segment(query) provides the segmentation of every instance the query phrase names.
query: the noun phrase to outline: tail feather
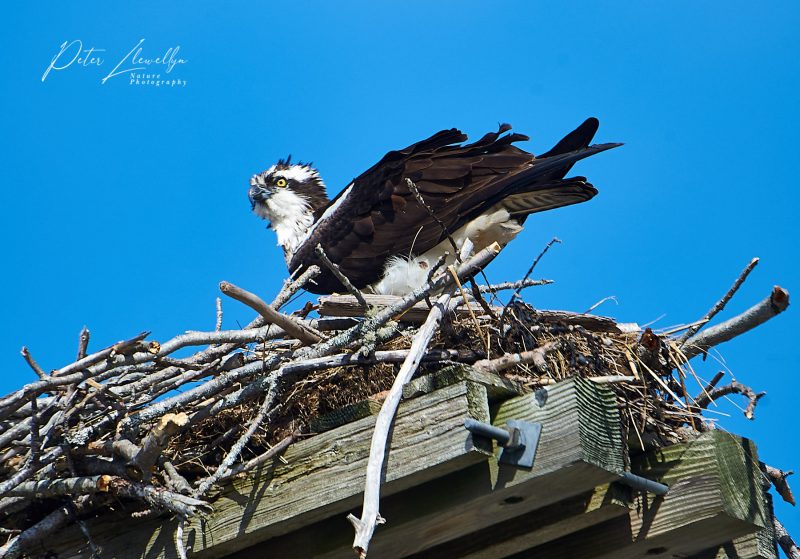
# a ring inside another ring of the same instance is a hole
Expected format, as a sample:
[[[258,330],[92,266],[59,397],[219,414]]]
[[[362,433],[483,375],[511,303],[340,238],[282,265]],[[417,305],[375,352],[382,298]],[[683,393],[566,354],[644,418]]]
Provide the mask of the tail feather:
[[[587,201],[595,196],[598,191],[582,177],[577,177],[569,179],[553,181],[548,183],[539,183],[534,190],[524,191],[508,196],[502,200],[502,206],[512,215],[523,222],[527,215]]]
[[[581,149],[544,158],[537,158],[530,167],[516,174],[505,188],[506,193],[515,194],[521,192],[537,190],[541,188],[551,188],[553,183],[561,180],[575,162],[599,153],[623,145],[619,143],[605,143],[592,145]]]
[[[505,190],[506,194],[502,200],[502,206],[522,223],[527,215],[587,201],[597,194],[597,190],[583,177],[564,178],[575,163],[580,160],[601,152],[621,146],[621,143],[609,143],[589,145],[599,126],[599,121],[595,118],[589,118],[573,131],[568,134],[551,149],[536,158],[531,167],[517,174]]]
[[[561,140],[550,150],[538,156],[540,158],[545,158],[577,150],[588,147],[599,127],[599,123],[598,118],[590,117],[574,130],[568,134]]]
[[[573,152],[579,152],[584,149],[589,148],[591,142],[599,127],[599,122],[597,118],[590,117],[556,144],[552,149],[536,157],[540,160],[551,158]],[[543,180],[558,179],[564,178],[577,160],[577,159],[564,165],[541,177]],[[586,156],[599,152],[595,151]]]

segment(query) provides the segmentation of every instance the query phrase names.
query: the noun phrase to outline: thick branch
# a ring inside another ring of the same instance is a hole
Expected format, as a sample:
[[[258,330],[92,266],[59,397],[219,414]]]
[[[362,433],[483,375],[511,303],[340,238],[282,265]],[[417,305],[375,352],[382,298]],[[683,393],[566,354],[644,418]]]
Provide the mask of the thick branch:
[[[269,323],[277,325],[283,329],[288,333],[306,344],[313,344],[322,340],[322,336],[317,332],[293,318],[276,311],[256,295],[228,282],[223,281],[219,285],[220,290],[227,295],[249,306],[255,310]]]
[[[379,512],[381,478],[388,445],[389,433],[401,399],[404,385],[409,381],[418,368],[427,347],[435,333],[439,324],[448,308],[453,289],[439,297],[430,311],[427,319],[414,336],[408,356],[401,367],[376,419],[376,423],[371,443],[365,483],[364,499],[360,519],[351,514],[347,518],[353,524],[355,531],[353,548],[361,559],[365,559],[372,536],[377,525],[385,522]],[[473,244],[468,238],[461,247],[461,255],[464,259],[473,249]],[[454,272],[452,276],[458,278]]]
[[[188,415],[182,412],[177,414],[169,413],[161,417],[159,421],[144,438],[140,447],[130,461],[130,465],[137,469],[141,480],[148,481],[151,476],[151,470],[172,437],[180,431],[182,427],[186,426],[189,420]]]
[[[23,346],[20,353],[31,368],[40,379],[46,379],[47,374],[38,364],[32,356],[26,346]]]
[[[29,400],[31,396],[38,395],[56,386],[71,384],[89,377],[92,374],[85,370],[92,365],[119,353],[123,353],[131,347],[146,337],[150,332],[144,332],[131,339],[120,342],[53,372],[51,377],[26,385],[21,389],[5,397],[0,400],[0,420],[5,419],[25,401]],[[77,373],[76,377],[72,377],[72,373]]]
[[[132,482],[118,477],[110,477],[108,486],[111,493],[121,497],[133,498],[146,501],[151,506],[158,509],[169,511],[183,518],[188,518],[194,516],[203,511],[210,511],[211,507],[207,502],[150,485]]]
[[[773,516],[773,525],[776,541],[789,559],[800,559],[800,550],[794,540],[788,533],[782,523],[778,519],[777,517]]]
[[[166,476],[165,480],[170,488],[175,491],[188,496],[191,493],[192,489],[187,480],[178,472],[173,464],[169,461],[164,461],[163,466],[163,471],[165,472]]]
[[[74,496],[108,491],[108,484],[111,476],[103,475],[95,475],[97,476],[65,478],[53,480],[45,480],[24,482],[6,493],[6,496],[18,496],[39,498],[61,496]]]
[[[546,355],[558,349],[561,343],[557,341],[552,341],[546,343],[540,347],[529,351],[511,354],[506,354],[498,358],[490,360],[486,359],[476,362],[473,367],[482,372],[494,373],[496,374],[519,365],[526,364],[533,364],[539,372],[543,373],[547,371]]]
[[[79,341],[77,355],[77,359],[79,360],[86,357],[88,346],[90,339],[90,333],[89,329],[85,326],[83,326],[79,334]]]
[[[784,471],[761,462],[760,464],[762,472],[766,475],[767,479],[771,482],[778,494],[787,502],[794,506],[796,503],[791,489],[786,479],[786,478],[794,473],[791,471]]]
[[[16,537],[9,540],[4,546],[0,547],[0,559],[15,559],[22,556],[26,551],[43,542],[50,536],[66,525],[68,521],[72,518],[73,514],[69,505],[63,505],[46,516],[41,520],[21,533]]]
[[[435,333],[436,328],[443,316],[451,297],[449,293],[440,297],[432,308],[426,321],[415,335],[410,350],[378,415],[370,449],[370,457],[368,462],[365,485],[364,501],[360,519],[351,514],[347,517],[356,530],[353,548],[362,559],[366,558],[368,547],[376,526],[386,521],[379,514],[381,474],[383,470],[384,460],[389,434],[402,394],[402,388],[411,378],[417,369],[428,344]]]
[[[31,461],[6,480],[0,483],[0,496],[4,496],[21,483],[33,477],[36,473],[50,465],[59,457],[64,453],[61,447],[56,447],[51,449],[42,456],[41,460]]]
[[[789,305],[789,292],[776,285],[769,296],[754,306],[737,316],[707,329],[688,340],[682,348],[686,358],[690,359],[705,352],[712,347],[730,340],[750,330],[783,312]]]

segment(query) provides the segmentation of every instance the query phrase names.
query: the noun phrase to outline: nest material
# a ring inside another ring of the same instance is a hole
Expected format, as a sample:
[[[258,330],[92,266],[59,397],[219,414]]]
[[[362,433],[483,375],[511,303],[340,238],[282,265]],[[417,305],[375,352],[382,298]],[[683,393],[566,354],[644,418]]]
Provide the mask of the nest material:
[[[342,338],[354,319],[307,320],[308,308],[293,319],[317,335],[325,327],[324,340],[309,348],[259,318],[243,330],[185,334],[162,344],[146,341],[144,334],[86,357],[0,399],[0,497],[0,521],[13,542],[16,535],[40,529],[47,518],[63,509],[69,523],[100,513],[112,498],[134,515],[167,512],[187,517],[202,510],[211,487],[268,459],[299,436],[313,436],[312,420],[346,406],[370,398],[376,399],[392,385],[402,357],[417,329],[413,323],[383,324],[360,337]],[[465,308],[441,323],[417,375],[424,375],[457,362],[501,375],[533,390],[576,375],[607,383],[615,390],[632,452],[674,442],[689,432],[703,428],[703,407],[713,400],[714,382],[707,385],[695,373],[675,337],[619,326],[613,320],[577,314],[541,312],[519,301],[503,308],[465,298]],[[168,355],[187,344],[206,348],[186,359],[173,359]],[[31,489],[33,480],[68,484],[67,490]],[[341,340],[339,354],[330,357],[331,340]],[[366,313],[363,325],[379,314],[373,308]],[[87,480],[96,484],[87,491]]]
[[[461,313],[439,329],[429,349],[462,350],[486,361],[551,345],[556,346],[545,355],[546,367],[540,369],[534,363],[524,363],[497,373],[530,390],[545,387],[570,377],[596,378],[610,385],[617,395],[623,424],[627,431],[633,452],[682,441],[693,430],[700,429],[704,419],[694,397],[685,391],[687,375],[700,396],[706,383],[700,381],[676,344],[668,337],[659,336],[651,330],[627,332],[608,327],[607,322],[599,332],[570,321],[541,315],[526,303],[517,302],[506,310],[505,316],[476,315],[477,323],[466,313]],[[382,394],[391,387],[400,363],[379,363],[367,365],[333,367],[311,372],[286,390],[280,411],[268,425],[262,425],[242,452],[243,460],[257,456],[295,431],[313,436],[313,420],[345,407],[371,398],[380,401]],[[190,482],[207,473],[221,462],[227,446],[241,434],[263,400],[255,400],[204,419],[190,431],[184,431],[171,442],[166,454]],[[416,328],[410,324],[396,330],[396,335],[373,348],[378,351],[407,349]],[[252,347],[254,357],[267,360],[284,349],[263,344]],[[422,364],[416,376],[432,373],[456,361],[437,361]],[[576,322],[591,315],[573,315]]]

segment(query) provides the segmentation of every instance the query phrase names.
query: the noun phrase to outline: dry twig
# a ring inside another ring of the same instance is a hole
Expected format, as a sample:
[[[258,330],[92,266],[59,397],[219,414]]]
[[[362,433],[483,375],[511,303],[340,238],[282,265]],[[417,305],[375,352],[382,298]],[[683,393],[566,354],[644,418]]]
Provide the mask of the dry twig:
[[[696,322],[689,326],[682,336],[678,340],[679,345],[682,345],[706,324],[717,314],[723,310],[727,303],[733,296],[746,279],[750,273],[759,262],[759,258],[753,258],[749,264],[745,268],[729,290],[709,311],[701,320]]]
[[[334,263],[329,259],[321,245],[317,244],[315,248],[315,252],[322,262],[334,275],[347,290],[351,294],[366,308],[367,304],[361,292],[356,288],[345,274],[340,270],[339,266]]]
[[[437,223],[448,240],[453,250],[453,253],[458,262],[462,262],[465,257],[463,254],[463,250],[460,254],[461,247],[458,247],[450,232],[444,224],[427,204],[424,200],[415,183],[406,177],[405,181],[409,189],[417,201],[428,213],[431,218]]]
[[[743,412],[746,418],[752,420],[754,417],[754,413],[758,400],[764,396],[766,392],[755,393],[751,388],[734,380],[730,384],[710,391],[706,390],[703,394],[699,395],[695,402],[697,406],[704,409],[713,401],[717,399],[733,393],[741,394],[748,398],[748,404],[746,408]]]

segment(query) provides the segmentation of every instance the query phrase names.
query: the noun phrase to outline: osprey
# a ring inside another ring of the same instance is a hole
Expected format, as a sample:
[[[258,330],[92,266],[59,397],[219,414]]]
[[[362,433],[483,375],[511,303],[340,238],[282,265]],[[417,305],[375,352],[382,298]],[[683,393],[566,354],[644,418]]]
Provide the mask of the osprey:
[[[512,128],[507,123],[473,143],[463,144],[468,138],[457,129],[444,130],[403,149],[387,153],[379,162],[352,181],[340,194],[330,201],[318,172],[311,165],[281,160],[250,180],[249,197],[254,213],[269,221],[283,250],[290,273],[296,274],[316,263],[323,272],[308,289],[316,295],[346,290],[332,272],[319,261],[315,248],[318,244],[357,288],[381,294],[402,295],[425,284],[430,270],[443,255],[449,264],[455,259],[451,239],[459,246],[470,237],[477,251],[497,241],[503,247],[518,234],[530,214],[590,200],[598,191],[583,177],[564,178],[576,161],[622,144],[612,143],[589,145],[600,123],[591,117],[544,154],[536,156],[512,145],[529,137],[507,132]]]

